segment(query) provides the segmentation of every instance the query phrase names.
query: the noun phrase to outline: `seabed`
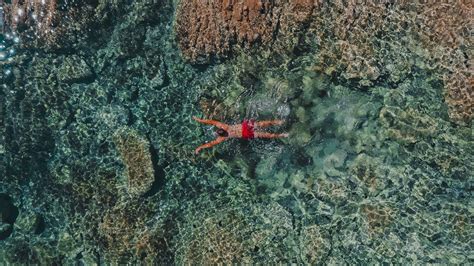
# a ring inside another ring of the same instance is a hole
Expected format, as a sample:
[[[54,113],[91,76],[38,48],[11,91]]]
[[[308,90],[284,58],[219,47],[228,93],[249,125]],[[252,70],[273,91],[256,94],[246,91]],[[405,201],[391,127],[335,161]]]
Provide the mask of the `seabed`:
[[[368,1],[362,5],[347,1],[226,1],[170,0],[108,1],[104,0],[70,1],[42,0],[0,1],[0,256],[0,265],[172,265],[271,264],[323,265],[398,264],[474,264],[472,248],[473,228],[472,187],[474,170],[472,52],[472,3],[459,1],[454,3],[401,3],[390,1]],[[290,134],[286,139],[232,139],[196,154],[195,148],[216,138],[215,128],[197,123],[192,116],[236,124],[246,119],[285,121],[283,125],[270,128],[270,132]]]

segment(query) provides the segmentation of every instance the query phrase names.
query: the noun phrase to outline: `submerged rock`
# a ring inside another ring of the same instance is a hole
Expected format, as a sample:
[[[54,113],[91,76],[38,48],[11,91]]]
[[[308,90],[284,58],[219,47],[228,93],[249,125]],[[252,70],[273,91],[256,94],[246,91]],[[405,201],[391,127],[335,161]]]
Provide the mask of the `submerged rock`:
[[[72,55],[64,58],[64,59],[60,67],[56,70],[58,79],[60,82],[69,83],[89,83],[94,76],[92,70],[89,66],[85,61],[85,60],[80,57],[76,55]]]
[[[140,196],[147,192],[151,187],[155,179],[154,172],[150,151],[149,142],[133,130],[124,128],[117,130],[114,135],[114,140],[121,159],[125,167],[125,175],[127,179],[127,189],[128,193],[134,196]]]
[[[231,1],[206,1],[193,0],[189,1],[181,1],[177,9],[176,30],[179,44],[184,56],[193,63],[207,63],[214,58],[226,58],[236,45],[247,48],[255,44],[270,45],[280,38],[282,43],[290,42],[303,25],[304,21],[309,18],[315,6],[314,2],[308,0],[292,2],[280,1],[247,0]]]

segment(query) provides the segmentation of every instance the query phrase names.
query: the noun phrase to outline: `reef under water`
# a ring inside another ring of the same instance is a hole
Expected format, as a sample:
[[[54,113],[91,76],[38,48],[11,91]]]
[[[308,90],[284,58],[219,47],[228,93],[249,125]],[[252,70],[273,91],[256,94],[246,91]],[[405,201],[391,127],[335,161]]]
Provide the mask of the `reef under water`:
[[[474,162],[473,118],[474,114],[472,14],[474,7],[471,1],[386,1],[238,0],[234,1],[166,0],[109,1],[105,0],[44,0],[0,1],[0,131],[0,265],[34,264],[45,265],[153,264],[164,265],[259,264],[335,265],[340,264],[474,264],[472,199]],[[269,128],[270,132],[287,132],[290,137],[274,139],[230,140],[195,154],[196,147],[217,137],[213,128],[194,122],[193,116],[235,124],[247,119],[284,121],[283,125]]]

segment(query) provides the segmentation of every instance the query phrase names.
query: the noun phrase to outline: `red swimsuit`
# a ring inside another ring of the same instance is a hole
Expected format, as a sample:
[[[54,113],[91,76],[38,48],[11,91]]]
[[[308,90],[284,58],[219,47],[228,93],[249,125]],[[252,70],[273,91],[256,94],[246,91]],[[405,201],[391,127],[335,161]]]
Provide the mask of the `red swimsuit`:
[[[253,139],[254,137],[254,123],[255,121],[251,119],[252,120],[243,120],[242,124],[242,138],[245,139]]]

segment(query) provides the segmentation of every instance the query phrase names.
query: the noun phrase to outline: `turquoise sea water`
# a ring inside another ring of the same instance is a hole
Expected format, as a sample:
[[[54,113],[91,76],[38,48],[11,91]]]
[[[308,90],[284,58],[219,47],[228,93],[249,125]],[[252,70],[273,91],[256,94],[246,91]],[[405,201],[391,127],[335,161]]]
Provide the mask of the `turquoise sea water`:
[[[307,19],[285,32],[286,11],[279,13],[279,31],[273,33],[270,43],[265,43],[265,34],[250,44],[217,27],[232,47],[221,54],[210,46],[196,52],[206,60],[193,61],[179,32],[185,12],[179,1],[49,1],[41,6],[28,7],[2,0],[0,47],[1,88],[0,95],[0,264],[80,265],[149,264],[167,265],[258,264],[338,265],[343,264],[472,264],[472,219],[473,135],[472,118],[459,111],[472,112],[472,89],[467,82],[452,82],[441,67],[453,63],[452,69],[470,69],[471,53],[468,48],[472,40],[459,33],[462,45],[452,47],[445,43],[427,33],[442,31],[432,25],[423,6],[409,8],[386,3],[369,12],[362,6],[349,11],[349,3],[322,3]],[[216,138],[215,128],[195,122],[193,116],[239,125],[244,119],[283,120],[285,124],[268,128],[268,132],[289,134],[288,138],[243,140],[233,138],[195,155],[195,148]],[[451,104],[453,84],[464,84],[461,104]],[[31,16],[14,22],[9,11],[21,9]],[[381,22],[376,19],[360,20],[368,13],[377,18],[376,10],[383,10]],[[272,10],[276,14],[291,4],[283,1]],[[411,25],[426,23],[418,32]],[[35,9],[45,12],[34,19]],[[347,29],[349,33],[340,34],[335,30]],[[49,21],[48,12],[57,14]]]

